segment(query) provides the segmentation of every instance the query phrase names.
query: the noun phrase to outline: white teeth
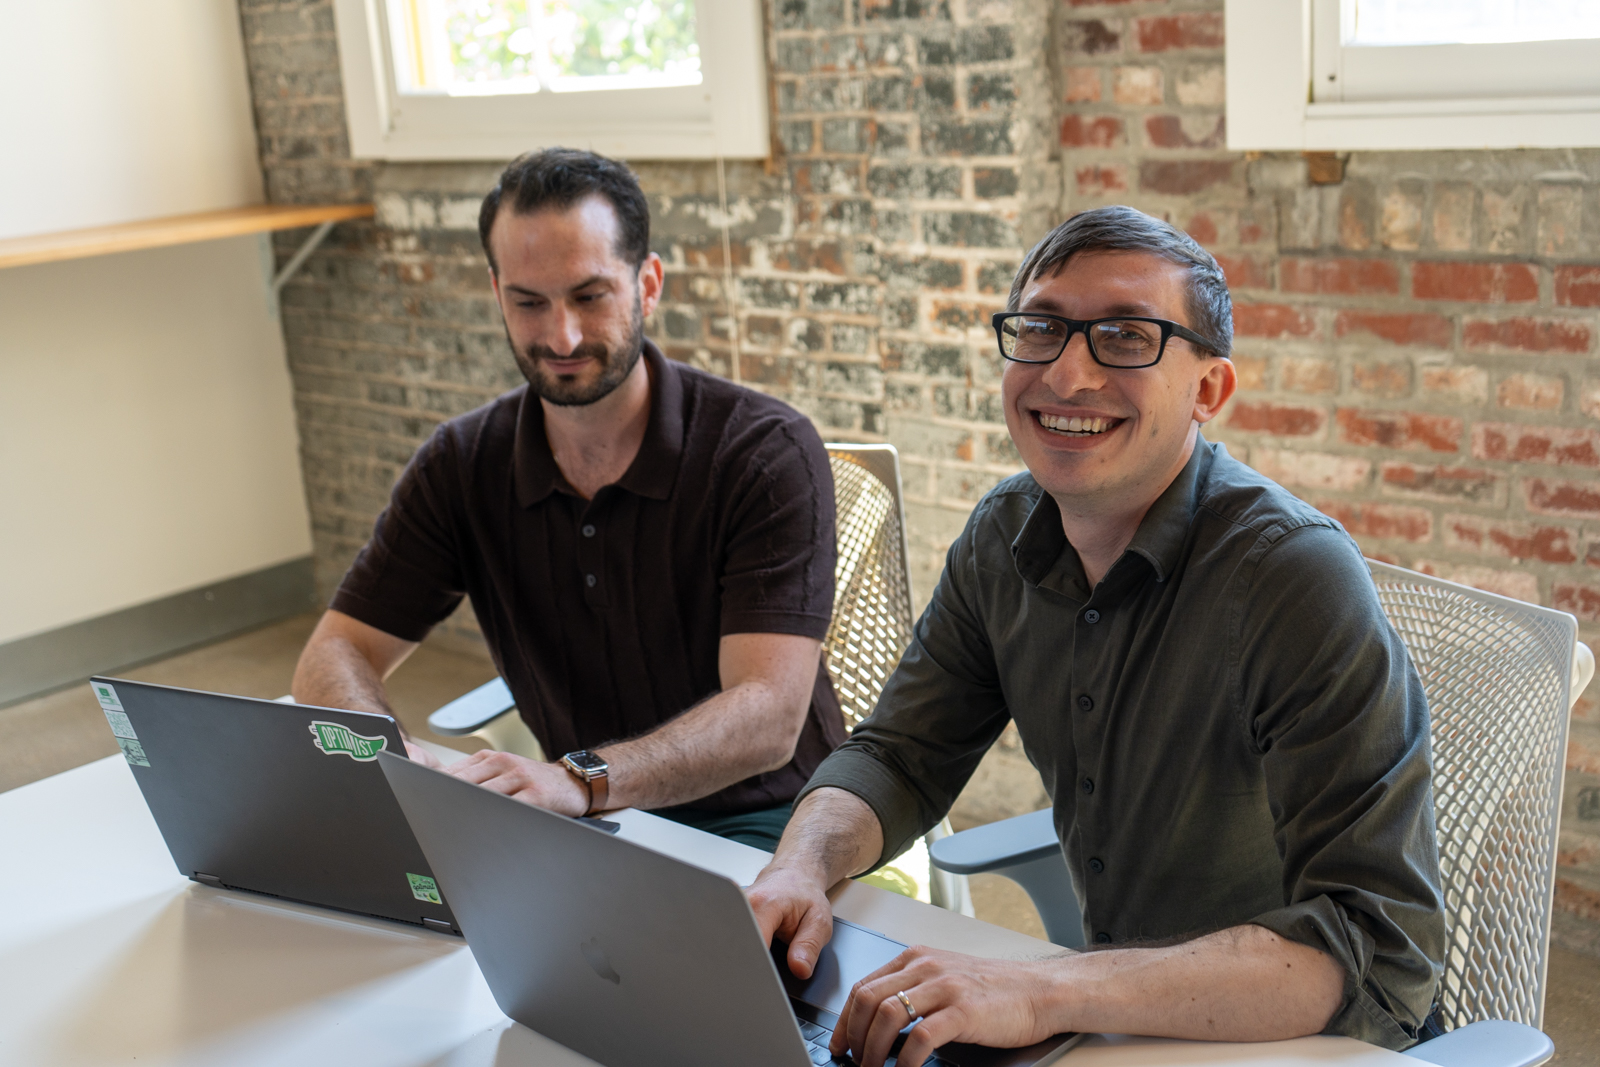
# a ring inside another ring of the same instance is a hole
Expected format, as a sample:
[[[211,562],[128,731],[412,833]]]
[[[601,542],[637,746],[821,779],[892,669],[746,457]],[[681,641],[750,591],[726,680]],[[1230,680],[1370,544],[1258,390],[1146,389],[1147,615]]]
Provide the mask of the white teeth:
[[[1085,418],[1076,416],[1066,417],[1038,413],[1040,424],[1053,431],[1089,435],[1105,432],[1110,428],[1114,420],[1102,417]]]

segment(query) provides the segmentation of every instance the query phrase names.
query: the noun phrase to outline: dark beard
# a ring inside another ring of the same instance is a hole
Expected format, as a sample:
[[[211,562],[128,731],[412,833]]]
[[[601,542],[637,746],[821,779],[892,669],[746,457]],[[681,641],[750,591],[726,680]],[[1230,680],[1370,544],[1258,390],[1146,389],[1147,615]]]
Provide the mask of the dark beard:
[[[507,329],[507,340],[512,349],[515,361],[535,394],[556,406],[585,406],[599,401],[619,387],[632,372],[642,355],[643,335],[642,308],[637,297],[632,311],[630,337],[619,350],[613,350],[601,343],[583,343],[573,350],[572,357],[595,358],[601,365],[601,374],[588,386],[565,382],[544,370],[540,360],[555,357],[555,353],[546,346],[530,345],[525,353],[518,353]]]

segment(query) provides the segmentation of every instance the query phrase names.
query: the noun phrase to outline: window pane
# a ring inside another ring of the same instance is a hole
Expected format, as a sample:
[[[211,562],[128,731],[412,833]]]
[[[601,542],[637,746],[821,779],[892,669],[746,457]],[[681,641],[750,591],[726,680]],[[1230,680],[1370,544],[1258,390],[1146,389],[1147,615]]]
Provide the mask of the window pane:
[[[389,13],[401,91],[467,95],[694,85],[702,83],[693,0],[390,0]]]
[[[1600,4],[1593,0],[1344,0],[1355,9],[1354,33],[1346,43],[1356,45],[1405,45],[1516,42],[1600,38]]]

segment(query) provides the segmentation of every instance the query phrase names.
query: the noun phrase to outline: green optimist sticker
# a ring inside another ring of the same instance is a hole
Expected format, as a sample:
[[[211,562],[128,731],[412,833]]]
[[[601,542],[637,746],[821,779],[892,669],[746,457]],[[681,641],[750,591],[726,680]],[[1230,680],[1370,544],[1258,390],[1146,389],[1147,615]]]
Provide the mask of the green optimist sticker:
[[[436,882],[432,877],[415,874],[407,872],[406,876],[408,880],[413,897],[419,901],[440,905],[442,901]]]
[[[378,752],[386,748],[386,738],[381,736],[371,737],[359,734],[340,724],[322,721],[313,721],[309,727],[317,748],[327,755],[345,755],[359,762],[375,761]]]

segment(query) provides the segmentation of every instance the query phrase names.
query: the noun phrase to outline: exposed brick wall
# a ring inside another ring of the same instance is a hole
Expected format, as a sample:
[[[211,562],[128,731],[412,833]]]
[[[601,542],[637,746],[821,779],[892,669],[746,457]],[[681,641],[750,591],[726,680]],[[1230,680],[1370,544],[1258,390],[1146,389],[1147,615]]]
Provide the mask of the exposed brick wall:
[[[1222,3],[1210,0],[777,0],[767,10],[777,155],[770,165],[730,162],[726,172],[741,380],[791,401],[838,438],[893,441],[903,453],[917,595],[925,598],[972,502],[1017,465],[1000,414],[987,314],[1001,305],[1015,263],[1057,217],[1101,203],[1128,202],[1173,220],[1217,253],[1235,290],[1241,393],[1208,435],[1344,522],[1371,555],[1574,612],[1591,642],[1600,632],[1600,152],[1357,153],[1340,184],[1313,186],[1298,155],[1247,156],[1225,151]],[[284,326],[295,383],[320,585],[329,589],[367,533],[399,469],[432,426],[518,383],[490,297],[475,233],[476,205],[498,165],[374,165],[349,160],[329,0],[241,0],[267,187],[278,201],[376,199],[376,225],[346,225],[283,292]],[[667,298],[647,329],[673,357],[734,374],[714,166],[635,162],[655,217],[655,246],[667,262]],[[1600,708],[1583,700],[1573,725],[1558,907],[1558,936],[1600,952]]]
[[[1355,153],[1338,185],[1312,185],[1299,155],[1226,152],[1221,2],[1068,0],[1057,7],[1065,214],[1102,203],[1126,202],[1168,218],[1215,252],[1234,289],[1240,393],[1208,436],[1341,521],[1372,556],[1576,614],[1585,640],[1600,646],[1600,238],[1600,151]],[[1600,951],[1600,711],[1585,697],[1572,722],[1558,892],[1557,934],[1564,941]]]

